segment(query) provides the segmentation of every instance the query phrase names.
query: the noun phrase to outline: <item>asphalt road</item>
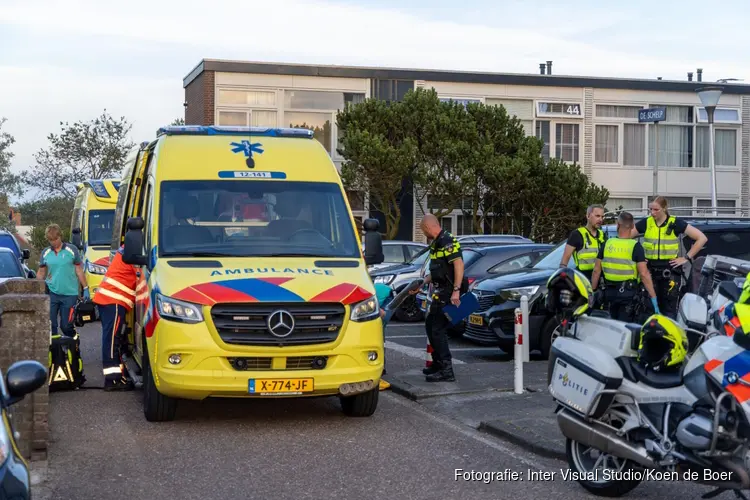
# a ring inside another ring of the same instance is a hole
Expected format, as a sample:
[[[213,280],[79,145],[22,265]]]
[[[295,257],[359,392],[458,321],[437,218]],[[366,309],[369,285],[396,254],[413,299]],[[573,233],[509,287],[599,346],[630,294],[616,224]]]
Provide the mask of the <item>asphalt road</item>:
[[[34,497],[65,500],[153,498],[206,499],[406,499],[530,499],[554,497],[558,500],[590,498],[577,483],[563,480],[560,472],[568,467],[562,462],[540,458],[387,391],[382,393],[377,413],[369,419],[349,419],[340,412],[337,399],[299,400],[222,400],[182,403],[175,422],[154,424],[144,421],[139,391],[117,394],[91,389],[51,395],[49,469],[45,482],[34,491]],[[88,385],[101,386],[98,324],[80,329]],[[689,484],[655,483],[641,485],[630,497],[661,499],[697,494],[700,490]],[[470,474],[508,471],[521,474],[525,480],[505,481],[465,480],[456,474],[457,468]],[[400,344],[417,338],[418,327],[393,326],[387,330],[388,340]],[[399,365],[422,366],[422,360],[389,348],[387,362],[392,370]],[[489,351],[458,351],[464,360],[492,361]],[[528,470],[555,472],[555,480],[528,480]]]

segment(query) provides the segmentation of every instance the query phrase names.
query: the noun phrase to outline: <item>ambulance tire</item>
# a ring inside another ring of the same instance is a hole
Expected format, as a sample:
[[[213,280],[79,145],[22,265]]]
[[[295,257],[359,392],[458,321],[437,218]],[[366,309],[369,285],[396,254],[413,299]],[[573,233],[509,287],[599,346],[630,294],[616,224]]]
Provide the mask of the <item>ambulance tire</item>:
[[[378,404],[380,391],[379,387],[375,387],[375,388],[367,392],[359,394],[354,396],[340,397],[341,406],[344,414],[351,417],[371,417],[375,412]]]
[[[147,421],[152,422],[162,422],[174,420],[177,403],[176,399],[161,394],[158,390],[154,382],[149,360],[147,348],[144,351],[143,364],[143,410]]]

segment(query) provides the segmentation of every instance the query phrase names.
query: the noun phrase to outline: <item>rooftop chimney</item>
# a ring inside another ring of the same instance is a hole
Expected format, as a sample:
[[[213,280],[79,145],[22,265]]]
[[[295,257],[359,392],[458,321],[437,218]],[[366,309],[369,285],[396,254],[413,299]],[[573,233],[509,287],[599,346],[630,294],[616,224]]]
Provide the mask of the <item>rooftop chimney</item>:
[[[660,76],[656,78],[658,79],[656,80],[662,80],[662,77]]]
[[[545,74],[545,65],[544,63],[540,63],[539,66],[541,76]]]
[[[547,74],[550,75],[552,74],[552,61],[547,61]]]
[[[697,71],[697,80],[698,82],[702,82],[702,72],[703,72],[702,68],[698,68]]]
[[[693,81],[693,72],[689,72],[687,73],[688,81]]]

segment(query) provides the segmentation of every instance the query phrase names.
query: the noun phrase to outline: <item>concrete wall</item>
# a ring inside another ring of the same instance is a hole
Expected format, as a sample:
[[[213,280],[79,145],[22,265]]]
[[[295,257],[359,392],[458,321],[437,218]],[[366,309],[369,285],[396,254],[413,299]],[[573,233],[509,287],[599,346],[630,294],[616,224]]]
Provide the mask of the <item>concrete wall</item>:
[[[5,376],[8,369],[14,362],[24,360],[35,360],[48,367],[50,336],[49,305],[49,296],[45,294],[44,281],[12,279],[0,282],[0,307],[3,311],[0,329],[0,368]],[[15,431],[21,434],[17,440],[21,453],[28,459],[46,459],[48,440],[48,424],[49,392],[47,384],[10,408],[10,417]]]

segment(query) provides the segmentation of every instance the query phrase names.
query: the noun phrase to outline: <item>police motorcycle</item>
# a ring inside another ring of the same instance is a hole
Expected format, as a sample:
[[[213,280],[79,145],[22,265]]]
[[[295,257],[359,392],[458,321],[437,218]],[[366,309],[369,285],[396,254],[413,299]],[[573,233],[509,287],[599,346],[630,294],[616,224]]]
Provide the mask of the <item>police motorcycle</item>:
[[[549,279],[546,303],[548,310],[562,314],[565,333],[553,342],[550,356],[549,391],[557,404],[556,414],[559,427],[566,440],[566,453],[572,477],[587,490],[600,496],[621,496],[633,490],[644,480],[686,480],[718,488],[702,497],[710,498],[726,491],[733,491],[738,498],[747,498],[740,492],[750,488],[750,336],[739,330],[732,337],[710,333],[687,361],[688,340],[684,328],[666,316],[652,315],[642,326],[608,320],[601,329],[581,328],[581,322],[599,321],[603,318],[582,316],[594,303],[591,286],[586,277],[574,269],[560,269]],[[748,331],[750,335],[750,304],[748,306]],[[570,332],[571,320],[576,322]]]

